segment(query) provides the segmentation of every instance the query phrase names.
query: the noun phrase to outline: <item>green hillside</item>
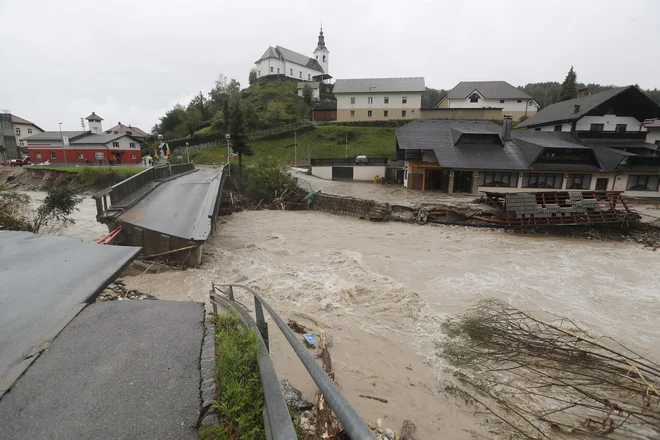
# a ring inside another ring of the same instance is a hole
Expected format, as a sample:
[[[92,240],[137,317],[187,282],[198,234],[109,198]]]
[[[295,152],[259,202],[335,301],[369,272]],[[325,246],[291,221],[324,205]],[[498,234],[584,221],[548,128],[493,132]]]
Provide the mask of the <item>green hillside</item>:
[[[346,138],[348,138],[348,156],[353,157],[362,154],[368,157],[387,157],[394,152],[396,147],[395,128],[373,127],[360,127],[325,125],[306,128],[304,132],[297,135],[297,155],[299,162],[307,160],[308,145],[311,152],[311,158],[338,158],[345,157],[346,151]],[[249,145],[255,154],[251,157],[245,156],[243,161],[247,164],[253,163],[261,157],[270,156],[278,157],[282,161],[294,163],[294,154],[295,148],[293,131],[274,135],[268,138],[251,141]],[[196,163],[218,163],[226,161],[226,148],[217,147],[190,152],[190,159]]]

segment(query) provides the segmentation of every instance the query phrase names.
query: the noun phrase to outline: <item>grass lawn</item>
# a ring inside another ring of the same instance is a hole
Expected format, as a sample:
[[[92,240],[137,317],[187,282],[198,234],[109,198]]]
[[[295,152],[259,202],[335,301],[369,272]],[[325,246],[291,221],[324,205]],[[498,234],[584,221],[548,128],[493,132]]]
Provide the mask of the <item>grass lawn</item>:
[[[375,127],[358,127],[325,125],[315,127],[310,131],[302,133],[297,136],[297,156],[299,161],[306,161],[308,156],[308,145],[312,158],[341,158],[346,156],[346,138],[348,138],[348,156],[353,157],[362,154],[368,157],[387,157],[394,152],[396,147],[395,128]],[[253,164],[262,157],[269,156],[277,157],[282,161],[294,163],[294,134],[287,134],[280,138],[267,140],[258,139],[250,142],[254,155],[250,157],[244,157],[244,163]],[[227,149],[222,147],[214,147],[190,152],[190,159],[196,163],[220,163],[226,161]]]

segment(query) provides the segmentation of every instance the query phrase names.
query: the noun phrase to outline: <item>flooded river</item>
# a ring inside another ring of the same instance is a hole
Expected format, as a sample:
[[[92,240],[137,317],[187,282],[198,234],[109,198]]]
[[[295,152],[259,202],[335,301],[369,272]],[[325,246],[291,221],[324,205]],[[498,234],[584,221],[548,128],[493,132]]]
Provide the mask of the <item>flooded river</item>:
[[[415,421],[420,439],[452,438],[463,439],[472,438],[466,430],[475,429],[481,420],[443,391],[451,376],[448,366],[437,355],[436,343],[444,338],[440,325],[445,318],[460,314],[483,298],[496,297],[527,311],[547,311],[572,318],[592,332],[612,336],[642,354],[657,360],[660,337],[660,253],[638,245],[512,234],[459,227],[413,225],[398,223],[377,223],[314,212],[259,211],[237,213],[226,218],[205,248],[204,264],[201,268],[124,277],[126,284],[163,299],[206,301],[211,282],[247,284],[261,292],[285,320],[294,319],[316,331],[324,328],[332,342],[331,352],[338,382],[347,398],[365,420],[383,419],[384,425],[399,430],[404,419]],[[274,325],[270,323],[271,351],[279,377],[288,379],[311,398],[316,388]],[[84,208],[76,227],[65,232],[90,241],[107,233],[102,225],[92,225],[94,211]],[[388,399],[387,404],[358,397],[359,393]],[[247,296],[240,297],[243,304],[250,304]]]

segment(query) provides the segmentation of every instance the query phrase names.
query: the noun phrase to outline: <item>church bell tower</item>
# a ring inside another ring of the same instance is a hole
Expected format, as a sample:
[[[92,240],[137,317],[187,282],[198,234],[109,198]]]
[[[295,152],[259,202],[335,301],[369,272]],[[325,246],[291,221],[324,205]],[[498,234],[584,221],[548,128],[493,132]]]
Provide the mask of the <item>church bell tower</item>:
[[[319,34],[317,47],[314,51],[314,55],[316,59],[320,65],[323,69],[325,74],[329,74],[329,52],[325,44],[322,25]]]

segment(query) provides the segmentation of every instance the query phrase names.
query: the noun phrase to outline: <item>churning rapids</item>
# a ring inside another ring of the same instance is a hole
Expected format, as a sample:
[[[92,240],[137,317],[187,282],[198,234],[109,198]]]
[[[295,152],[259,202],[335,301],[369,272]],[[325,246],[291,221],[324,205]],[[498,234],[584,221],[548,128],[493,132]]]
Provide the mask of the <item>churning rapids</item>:
[[[437,354],[437,343],[445,338],[440,326],[445,318],[459,315],[483,298],[497,297],[525,311],[546,311],[572,318],[593,333],[611,337],[657,362],[660,348],[660,253],[638,245],[512,234],[459,227],[423,226],[398,223],[377,223],[314,212],[260,211],[240,212],[226,218],[205,248],[202,268],[123,277],[128,285],[166,300],[207,301],[210,282],[248,284],[263,294],[284,319],[293,319],[317,331],[324,327],[332,341],[333,366],[343,393],[365,420],[383,419],[386,426],[399,427],[405,418],[417,423],[419,439],[472,438],[466,429],[473,429],[484,420],[456,403],[443,389],[452,380],[450,367]],[[277,373],[311,397],[316,389],[274,324],[270,324],[271,350]],[[86,199],[76,225],[64,232],[92,242],[108,232],[94,220],[93,201]],[[388,399],[387,404],[358,397],[360,393]],[[240,302],[251,304],[247,296],[239,297]]]

